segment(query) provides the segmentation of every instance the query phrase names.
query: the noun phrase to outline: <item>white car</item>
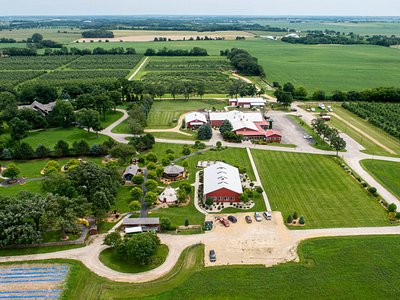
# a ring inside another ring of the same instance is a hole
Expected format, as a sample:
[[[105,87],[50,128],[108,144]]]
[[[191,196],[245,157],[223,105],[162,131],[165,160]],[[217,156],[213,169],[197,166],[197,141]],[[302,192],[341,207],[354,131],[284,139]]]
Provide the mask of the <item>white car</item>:
[[[306,135],[305,134],[304,139],[311,139],[314,138],[310,135]]]
[[[254,213],[254,217],[257,222],[261,222],[262,220],[260,213],[256,212]]]

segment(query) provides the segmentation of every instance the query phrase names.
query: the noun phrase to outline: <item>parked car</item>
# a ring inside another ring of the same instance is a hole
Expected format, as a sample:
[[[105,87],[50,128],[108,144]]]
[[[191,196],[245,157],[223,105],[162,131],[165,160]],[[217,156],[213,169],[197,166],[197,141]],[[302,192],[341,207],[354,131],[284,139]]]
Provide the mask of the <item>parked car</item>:
[[[231,215],[229,217],[228,215],[228,220],[233,223],[236,223],[237,222],[237,218]]]
[[[314,138],[310,135],[304,135],[304,139],[311,139]]]
[[[205,231],[209,231],[212,230],[213,226],[213,221],[205,221],[203,227],[203,228]]]
[[[296,108],[292,108],[291,111],[293,112],[297,112],[297,109]]]
[[[248,224],[252,223],[252,220],[250,216],[246,216],[245,219]]]
[[[266,220],[271,220],[272,218],[271,214],[267,211],[263,213],[264,216]]]
[[[229,221],[227,219],[223,218],[219,221],[226,227],[229,227],[230,225]]]
[[[254,217],[257,222],[261,222],[262,220],[261,215],[260,217],[260,213],[256,212],[254,213]]]
[[[216,254],[214,250],[210,250],[209,252],[209,256],[210,262],[216,262]]]

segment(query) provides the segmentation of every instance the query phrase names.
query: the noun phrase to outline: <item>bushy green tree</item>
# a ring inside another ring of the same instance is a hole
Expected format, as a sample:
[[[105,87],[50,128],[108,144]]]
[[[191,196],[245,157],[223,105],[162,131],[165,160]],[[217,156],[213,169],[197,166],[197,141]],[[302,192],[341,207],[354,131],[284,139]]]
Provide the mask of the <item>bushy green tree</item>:
[[[131,189],[130,194],[131,195],[131,199],[135,201],[139,201],[142,197],[143,196],[143,192],[141,188],[137,187],[135,187]]]
[[[171,220],[167,217],[162,217],[160,220],[160,226],[162,230],[166,230],[165,231],[170,229],[171,225]]]
[[[20,169],[13,163],[9,163],[6,168],[2,173],[2,176],[8,178],[14,179],[15,178],[19,175],[20,171]]]
[[[211,126],[207,124],[208,125],[202,125],[198,130],[197,136],[198,140],[208,140],[212,138],[212,131]]]
[[[155,192],[157,191],[158,183],[158,182],[152,179],[150,179],[145,182],[145,186],[148,191],[151,191]]]
[[[152,191],[148,191],[150,192],[147,192],[144,199],[145,203],[149,206],[153,206],[157,201],[157,199],[158,195],[154,192]]]
[[[139,211],[141,208],[141,202],[134,200],[136,201],[131,201],[129,205],[129,208],[133,211]]]

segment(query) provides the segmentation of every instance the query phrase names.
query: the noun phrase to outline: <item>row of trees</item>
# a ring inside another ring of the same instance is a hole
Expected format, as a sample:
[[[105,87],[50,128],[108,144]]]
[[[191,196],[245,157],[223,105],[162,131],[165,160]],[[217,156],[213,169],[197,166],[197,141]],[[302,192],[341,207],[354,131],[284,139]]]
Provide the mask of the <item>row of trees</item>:
[[[46,48],[43,55],[47,56],[54,55],[54,56],[75,55],[118,55],[122,54],[131,55],[135,55],[137,51],[133,48],[116,47],[109,49],[105,49],[101,47],[97,47],[92,50],[85,48],[81,49],[74,47],[68,48],[64,46],[58,47],[60,49],[49,49],[54,47],[46,46],[49,41],[44,41],[46,42],[42,42],[42,48]],[[0,56],[37,56],[38,54],[36,47],[24,48],[8,47],[10,48],[4,48],[0,50]]]
[[[208,54],[207,50],[199,47],[195,47],[190,50],[182,49],[168,49],[165,47],[157,51],[157,50],[150,48],[146,50],[144,55],[147,56],[208,56]]]
[[[261,65],[258,64],[258,60],[254,57],[249,54],[246,50],[235,48],[220,51],[220,56],[226,56],[231,62],[231,64],[240,74],[252,76],[258,76],[265,77],[265,73]]]
[[[105,30],[101,29],[95,29],[93,30],[83,31],[81,34],[83,38],[114,38],[114,35],[112,31]]]
[[[277,102],[281,104],[286,107],[289,107],[294,100],[295,98],[303,100],[306,99],[307,95],[307,90],[303,87],[299,87],[295,88],[294,84],[289,83],[285,83],[283,87],[277,82],[274,82],[273,85],[276,89],[274,93],[277,99]]]
[[[343,138],[341,138],[337,129],[330,127],[326,124],[325,120],[318,118],[319,119],[314,119],[312,122],[312,127],[316,133],[320,136],[325,140],[329,141],[331,147],[336,150],[336,155],[338,155],[338,151],[345,149],[346,145],[346,143]]]

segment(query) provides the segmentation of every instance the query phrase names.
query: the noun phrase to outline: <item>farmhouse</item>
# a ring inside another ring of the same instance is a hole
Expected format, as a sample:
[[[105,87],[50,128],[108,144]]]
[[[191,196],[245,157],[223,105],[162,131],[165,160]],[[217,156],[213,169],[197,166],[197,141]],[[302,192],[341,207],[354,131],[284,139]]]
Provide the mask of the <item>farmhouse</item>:
[[[229,105],[232,106],[236,106],[244,108],[263,107],[265,106],[266,100],[265,100],[262,98],[235,98],[229,100]]]
[[[47,104],[43,104],[35,100],[32,104],[28,105],[24,105],[18,106],[18,109],[23,109],[25,108],[34,110],[40,112],[42,115],[47,116],[54,108],[56,104],[56,102],[51,102]]]
[[[210,112],[209,117],[211,126],[217,127],[221,126],[224,120],[229,120],[233,128],[232,132],[243,136],[245,140],[264,140],[268,141],[269,139],[267,134],[270,128],[270,123],[264,119],[260,112],[252,112],[232,111],[230,112]],[[278,134],[282,137],[278,130],[274,130],[274,134]]]
[[[157,231],[157,233],[160,229],[160,219],[158,218],[124,218],[123,221],[122,225],[122,229],[126,232],[127,229],[133,228],[133,231],[139,229],[140,226],[142,232]]]
[[[132,177],[133,177],[138,174],[141,174],[142,172],[142,171],[137,164],[132,164],[126,168],[122,176],[123,180],[127,181],[131,181]]]
[[[195,112],[190,112],[192,113],[188,113],[185,117],[185,122],[186,128],[197,128],[203,125],[207,124],[207,120],[205,115],[203,113]]]
[[[217,202],[240,202],[239,198],[243,191],[240,178],[239,171],[237,168],[222,162],[217,163],[204,169],[204,182],[203,193],[204,201],[209,198],[213,199]]]

